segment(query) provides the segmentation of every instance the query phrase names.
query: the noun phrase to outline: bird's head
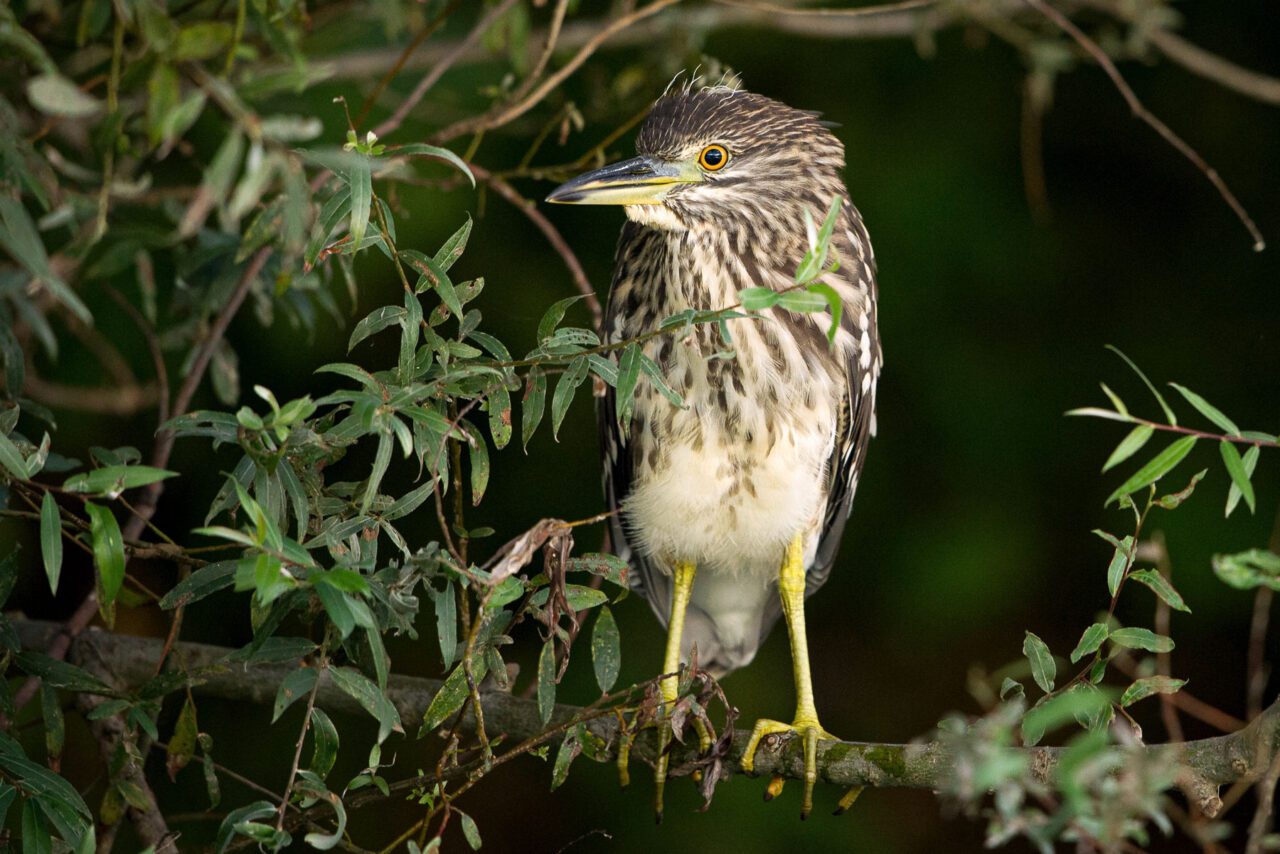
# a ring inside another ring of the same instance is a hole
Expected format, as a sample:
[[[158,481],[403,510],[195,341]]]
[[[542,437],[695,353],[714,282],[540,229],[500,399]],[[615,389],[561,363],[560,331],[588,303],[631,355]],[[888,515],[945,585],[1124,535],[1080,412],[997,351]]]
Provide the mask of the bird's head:
[[[555,189],[546,199],[554,203],[623,205],[628,217],[647,226],[672,230],[733,227],[743,223],[785,225],[802,223],[805,209],[818,216],[830,206],[833,195],[845,193],[840,174],[845,162],[843,146],[814,113],[794,109],[766,97],[725,87],[695,88],[667,95],[656,102],[640,130],[636,142],[638,156],[579,176]]]

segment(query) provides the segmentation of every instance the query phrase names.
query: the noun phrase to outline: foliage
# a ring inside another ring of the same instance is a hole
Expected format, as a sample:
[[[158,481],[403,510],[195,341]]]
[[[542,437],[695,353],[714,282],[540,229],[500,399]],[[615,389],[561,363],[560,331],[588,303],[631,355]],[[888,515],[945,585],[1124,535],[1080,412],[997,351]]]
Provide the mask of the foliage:
[[[829,244],[842,198],[806,216],[810,247],[787,289],[743,288],[738,304],[713,311],[683,310],[634,340],[603,341],[598,329],[563,324],[584,294],[555,301],[536,324],[533,347],[518,351],[483,325],[483,278],[456,281],[455,265],[469,247],[471,220],[425,250],[398,239],[404,187],[474,186],[482,172],[444,144],[386,142],[347,113],[341,133],[291,105],[327,73],[305,48],[314,10],[292,0],[222,3],[85,0],[78,4],[12,4],[0,9],[0,38],[11,50],[0,105],[0,175],[0,330],[4,401],[0,409],[0,508],[38,532],[40,566],[51,597],[64,586],[65,551],[84,552],[94,568],[91,607],[109,628],[130,608],[157,603],[178,635],[183,609],[231,589],[250,616],[254,639],[218,666],[289,665],[274,693],[273,724],[300,705],[295,757],[280,799],[223,804],[223,770],[193,691],[207,675],[169,657],[143,685],[123,687],[85,666],[21,648],[14,618],[0,614],[0,670],[39,680],[45,752],[0,731],[0,824],[19,828],[27,850],[95,850],[97,831],[153,804],[137,773],[152,745],[163,744],[168,775],[201,776],[211,809],[226,808],[214,847],[343,847],[354,794],[411,790],[423,816],[399,838],[412,850],[432,850],[453,818],[476,849],[482,832],[455,800],[509,759],[529,753],[549,759],[550,788],[562,786],[579,755],[604,763],[655,723],[683,739],[690,724],[710,730],[715,747],[695,763],[708,802],[730,761],[734,711],[713,680],[693,666],[681,676],[679,702],[662,712],[654,680],[618,688],[623,642],[611,607],[627,594],[628,567],[609,553],[575,553],[575,530],[601,520],[546,520],[525,533],[468,525],[467,514],[498,486],[492,460],[516,438],[516,396],[522,449],[546,421],[556,436],[582,387],[612,388],[613,417],[628,422],[636,389],[649,382],[676,406],[684,405],[650,355],[650,340],[705,330],[733,357],[732,323],[769,322],[772,311],[827,313],[833,341],[843,306],[821,276],[839,267]],[[1043,694],[1027,709],[1024,684],[1009,678],[985,718],[949,721],[938,735],[959,760],[945,792],[972,812],[994,790],[990,839],[1143,841],[1147,818],[1163,827],[1170,768],[1135,749],[1141,733],[1108,725],[1140,699],[1179,691],[1183,681],[1153,670],[1115,687],[1104,684],[1113,662],[1136,651],[1165,654],[1174,642],[1161,633],[1116,622],[1116,601],[1130,579],[1150,589],[1169,609],[1190,610],[1161,568],[1139,567],[1148,514],[1178,508],[1199,482],[1157,498],[1156,485],[1204,442],[1214,441],[1231,482],[1225,512],[1258,504],[1250,479],[1273,435],[1242,429],[1197,394],[1175,384],[1178,394],[1222,433],[1185,429],[1153,386],[1167,423],[1137,418],[1107,389],[1115,409],[1077,411],[1135,425],[1103,467],[1124,465],[1160,431],[1180,436],[1118,486],[1109,499],[1134,514],[1131,534],[1098,533],[1115,549],[1106,576],[1111,608],[1085,631],[1069,659],[1076,675],[1059,680],[1060,660],[1034,632],[1025,635],[1026,672]],[[92,447],[83,461],[57,451],[55,413],[26,393],[34,350],[53,360],[74,340],[91,341],[110,308],[102,294],[121,304],[154,363],[151,401],[162,413],[154,449]],[[375,366],[345,360],[316,367],[316,394],[283,401],[261,384],[244,404],[238,356],[223,334],[246,300],[262,327],[315,335],[324,323],[350,329],[347,352],[378,336],[395,339],[394,358]],[[485,6],[486,40],[516,75],[497,87],[477,124],[472,154],[491,117],[527,103],[551,53],[530,64],[528,7],[509,2]],[[403,720],[387,688],[394,669],[386,641],[427,627],[439,651],[443,683],[420,722]],[[58,772],[66,740],[63,702],[73,699],[86,721],[116,723],[122,736],[103,751],[104,790],[94,807]],[[534,695],[543,732],[514,746],[486,731],[480,692],[490,688]],[[1258,549],[1216,559],[1217,575],[1234,588],[1280,587],[1280,557]],[[336,685],[377,723],[372,744],[352,744],[315,700],[322,685]],[[229,466],[213,496],[194,494],[168,456],[176,439]],[[557,706],[560,685],[587,622],[590,665],[600,696],[584,708]],[[1017,751],[1074,718],[1082,727],[1047,785]],[[398,299],[351,323],[342,305],[360,295],[371,265],[385,264],[402,286]],[[388,31],[410,26],[425,39],[459,4],[374,4]],[[206,508],[202,526],[174,537],[151,521],[162,492]],[[440,748],[435,768],[396,775],[393,752],[411,752],[410,733]],[[135,570],[141,558],[175,566],[177,583],[157,596]],[[518,636],[539,648],[522,687],[508,655]],[[553,125],[574,126],[578,108],[564,103],[514,172],[525,170]],[[0,607],[17,585],[18,553],[0,555]],[[25,704],[2,683],[0,713],[18,721]],[[206,373],[219,409],[190,409]],[[345,779],[334,770],[344,747],[363,767]],[[612,743],[587,725],[605,717],[620,721]],[[605,154],[606,141],[575,163],[546,169],[553,175]]]

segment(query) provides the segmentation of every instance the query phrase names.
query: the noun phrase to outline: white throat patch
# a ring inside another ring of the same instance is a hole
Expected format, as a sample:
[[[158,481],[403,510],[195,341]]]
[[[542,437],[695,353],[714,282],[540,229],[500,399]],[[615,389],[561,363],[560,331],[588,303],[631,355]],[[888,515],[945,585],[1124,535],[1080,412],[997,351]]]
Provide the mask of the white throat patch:
[[[624,205],[624,212],[629,219],[640,224],[665,231],[684,231],[688,229],[665,205],[659,204],[650,204],[646,205]]]

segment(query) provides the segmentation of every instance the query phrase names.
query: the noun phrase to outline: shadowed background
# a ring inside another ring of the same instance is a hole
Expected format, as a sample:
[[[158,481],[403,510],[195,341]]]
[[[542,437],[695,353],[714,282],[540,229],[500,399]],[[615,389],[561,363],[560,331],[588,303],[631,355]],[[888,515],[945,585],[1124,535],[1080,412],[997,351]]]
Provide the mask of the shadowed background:
[[[847,147],[849,189],[865,217],[879,262],[885,369],[879,388],[878,427],[839,561],[828,585],[808,605],[816,696],[825,726],[847,739],[899,742],[926,734],[948,710],[978,710],[964,688],[969,667],[996,668],[1019,656],[1025,628],[1035,631],[1061,656],[1108,601],[1103,577],[1110,550],[1090,529],[1127,530],[1127,516],[1101,503],[1123,475],[1097,471],[1125,429],[1114,423],[1063,418],[1065,409],[1104,402],[1098,381],[1105,381],[1142,415],[1160,412],[1138,381],[1103,345],[1117,344],[1157,381],[1176,380],[1198,391],[1247,428],[1280,429],[1280,302],[1274,296],[1280,272],[1280,114],[1170,66],[1122,68],[1147,105],[1195,145],[1235,189],[1275,247],[1261,254],[1200,173],[1131,115],[1100,70],[1086,67],[1061,78],[1042,130],[1048,216],[1037,223],[1025,197],[1020,135],[1025,68],[1014,52],[976,29],[942,32],[926,57],[907,40],[820,42],[750,28],[600,53],[564,87],[587,123],[562,149],[552,136],[537,162],[571,161],[658,94],[673,71],[712,58],[741,73],[745,87],[800,107],[822,111]],[[562,791],[549,795],[550,765],[524,758],[479,785],[461,805],[477,819],[488,851],[571,851],[845,849],[902,852],[981,850],[981,822],[947,819],[930,793],[870,791],[839,821],[822,814],[840,793],[819,787],[814,819],[800,824],[798,783],[771,804],[760,803],[764,782],[740,778],[721,785],[707,814],[687,780],[669,785],[665,824],[653,827],[649,775],[635,768],[632,790],[620,792],[612,768],[579,760]],[[1209,569],[1210,554],[1266,545],[1280,497],[1274,458],[1265,454],[1256,478],[1259,512],[1222,519],[1227,479],[1207,445],[1172,477],[1179,487],[1199,467],[1212,469],[1188,506],[1155,524],[1168,537],[1176,583],[1195,613],[1173,617],[1173,668],[1195,694],[1241,716],[1251,595],[1222,586]],[[492,332],[518,349],[528,344],[545,305],[574,291],[564,265],[526,218],[492,193],[404,186],[396,196],[400,246],[432,251],[471,213],[477,224],[454,280],[484,275],[487,287],[477,304]],[[524,456],[514,444],[496,456],[488,499],[468,519],[511,537],[544,516],[576,520],[602,510],[593,412],[581,394],[556,441],[543,429]],[[242,387],[268,385],[281,400],[333,387],[311,369],[342,357],[350,324],[400,291],[389,269],[368,252],[359,263],[359,304],[344,328],[322,317],[313,336],[280,321],[268,330],[243,311],[228,335],[240,358]],[[269,711],[205,699],[199,713],[220,762],[279,789],[291,755],[300,708],[269,728]],[[1280,74],[1280,36],[1266,2],[1182,4],[1186,30],[1200,45],[1261,71]],[[784,630],[777,628],[753,665],[723,683],[743,722],[789,712],[793,692]],[[210,460],[206,443],[183,439],[172,467],[203,472],[170,487],[156,520],[170,532],[196,527],[234,451]],[[406,142],[484,105],[477,90],[494,82],[505,66],[499,60],[457,67],[433,93],[390,142]],[[544,208],[604,295],[622,211]],[[650,677],[660,664],[663,634],[644,602],[633,597],[615,608],[623,637],[622,683]],[[189,610],[183,638],[238,645],[249,639],[247,597],[223,592]],[[151,414],[132,420],[61,415],[60,448],[150,443]],[[474,158],[491,170],[515,165],[549,109],[484,139]],[[323,84],[287,109],[320,116],[331,140],[345,127],[333,95],[357,102],[372,80]],[[391,644],[396,670],[428,675],[440,672],[431,626],[418,641]],[[353,831],[386,828],[388,839],[415,819],[418,808],[392,802],[355,813]],[[166,813],[204,807],[199,773],[192,771],[156,790]],[[341,721],[344,748],[335,777],[358,769],[373,729],[368,719]],[[563,702],[587,702],[597,696],[583,645],[558,693]],[[375,24],[318,31],[317,45],[379,43]],[[90,381],[72,345],[41,373],[65,381]],[[58,605],[73,608],[89,571],[70,553]],[[433,762],[419,741],[392,741],[398,772]],[[1120,619],[1149,620],[1154,597],[1138,588],[1122,596]],[[360,344],[351,360],[376,367],[395,359],[391,339]],[[90,299],[106,331],[130,328],[110,302]],[[128,613],[127,631],[163,632],[159,614]],[[1136,714],[1151,740],[1164,739],[1154,700]],[[213,824],[181,825],[184,848],[212,834]],[[379,104],[392,109],[415,79],[406,73]],[[518,179],[520,192],[539,200],[554,184]],[[419,512],[422,542],[435,535],[429,506]],[[249,794],[227,781],[223,804],[243,803]],[[579,549],[598,546],[599,527],[580,531]],[[162,589],[170,583],[166,566],[142,576]],[[391,476],[403,485],[415,472],[397,462]],[[536,648],[514,655],[528,675]],[[464,20],[446,26],[441,38],[465,33]],[[38,570],[22,583],[36,603]],[[631,133],[609,151],[629,156]],[[3,523],[5,537],[35,532]],[[451,826],[446,849],[465,845]],[[1211,734],[1193,720],[1187,736]],[[217,406],[206,389],[197,405]]]

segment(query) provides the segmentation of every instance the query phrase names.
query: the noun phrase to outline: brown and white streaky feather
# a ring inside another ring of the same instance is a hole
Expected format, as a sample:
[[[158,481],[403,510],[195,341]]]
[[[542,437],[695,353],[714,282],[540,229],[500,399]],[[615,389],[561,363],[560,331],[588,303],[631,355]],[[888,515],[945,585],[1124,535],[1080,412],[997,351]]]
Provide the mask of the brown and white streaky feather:
[[[684,645],[696,645],[701,665],[721,674],[747,664],[781,613],[771,587],[787,543],[798,533],[806,535],[806,595],[825,583],[835,558],[874,424],[875,387],[882,360],[876,325],[876,265],[867,233],[843,183],[844,147],[815,114],[793,109],[757,94],[718,87],[672,93],[658,100],[636,139],[639,153],[675,160],[690,158],[708,144],[723,144],[731,154],[730,166],[671,192],[660,205],[629,205],[618,249],[606,323],[606,338],[613,343],[642,335],[679,311],[721,309],[740,303],[739,290],[750,287],[787,288],[808,246],[804,216],[820,221],[836,197],[844,200],[832,244],[840,269],[823,277],[844,302],[840,328],[832,347],[825,332],[831,316],[770,309],[763,317],[728,320],[733,347],[729,356],[714,324],[697,326],[687,333],[650,339],[643,348],[686,404],[679,409],[642,377],[629,430],[621,432],[610,391],[600,406],[606,494],[614,515],[614,547],[633,564],[633,583],[665,623],[670,606],[670,571],[676,560],[696,562],[699,572],[687,618]]]

